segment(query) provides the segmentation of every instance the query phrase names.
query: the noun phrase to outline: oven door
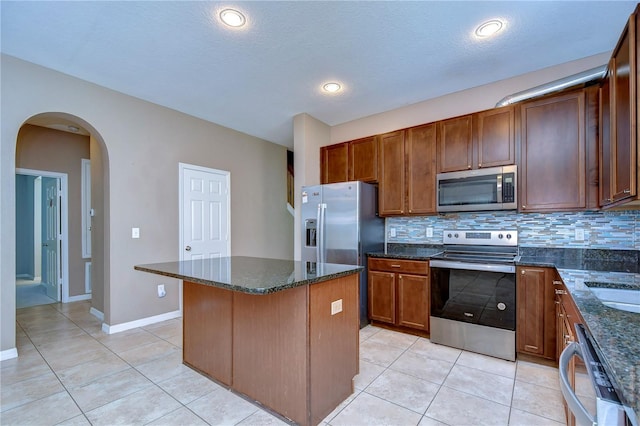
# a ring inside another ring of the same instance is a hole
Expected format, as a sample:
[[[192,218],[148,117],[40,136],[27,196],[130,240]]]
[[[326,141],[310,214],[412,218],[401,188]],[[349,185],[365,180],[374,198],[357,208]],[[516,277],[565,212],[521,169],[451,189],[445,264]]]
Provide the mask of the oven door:
[[[515,282],[515,265],[471,263],[437,260],[431,260],[430,264],[431,278],[431,316],[446,319],[513,331],[515,330],[516,311],[515,306],[516,297]]]

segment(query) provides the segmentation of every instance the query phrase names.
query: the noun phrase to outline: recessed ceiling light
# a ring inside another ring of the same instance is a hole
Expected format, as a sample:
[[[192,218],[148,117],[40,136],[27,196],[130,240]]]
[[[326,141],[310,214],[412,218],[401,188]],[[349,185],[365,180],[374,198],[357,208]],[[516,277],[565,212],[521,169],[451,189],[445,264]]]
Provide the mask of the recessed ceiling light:
[[[227,25],[233,27],[241,27],[246,23],[246,19],[244,15],[240,12],[236,10],[232,9],[223,9],[219,14],[221,20]]]
[[[504,24],[501,20],[494,19],[485,22],[478,26],[475,31],[475,35],[480,38],[486,38],[491,36],[497,33],[503,28]]]
[[[325,92],[331,93],[335,93],[340,91],[342,87],[339,83],[335,82],[329,82],[325,84],[322,87]]]

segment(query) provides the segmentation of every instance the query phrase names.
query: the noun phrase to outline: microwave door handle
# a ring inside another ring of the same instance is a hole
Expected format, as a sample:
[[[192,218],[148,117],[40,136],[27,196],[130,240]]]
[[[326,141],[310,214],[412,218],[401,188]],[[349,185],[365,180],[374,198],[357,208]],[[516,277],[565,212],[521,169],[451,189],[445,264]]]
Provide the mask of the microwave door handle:
[[[572,357],[575,355],[582,358],[582,353],[579,344],[575,342],[571,342],[563,351],[560,356],[559,361],[560,388],[568,407],[575,417],[576,419],[576,424],[585,425],[597,425],[596,420],[592,417],[584,406],[577,397],[570,384],[568,374],[569,363]]]
[[[503,198],[502,194],[503,190],[503,176],[502,174],[498,174],[496,178],[496,183],[497,203],[502,204],[503,202]]]

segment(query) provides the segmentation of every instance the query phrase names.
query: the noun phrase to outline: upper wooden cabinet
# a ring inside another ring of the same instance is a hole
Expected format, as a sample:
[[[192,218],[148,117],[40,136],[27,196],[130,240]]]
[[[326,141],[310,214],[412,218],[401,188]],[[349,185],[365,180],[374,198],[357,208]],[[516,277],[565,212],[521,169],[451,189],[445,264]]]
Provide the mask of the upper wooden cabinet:
[[[322,147],[320,148],[321,165],[321,183],[324,184],[328,183],[345,182],[349,180],[349,163],[348,158],[349,150],[349,146],[348,142]]]
[[[482,168],[516,164],[515,163],[516,156],[515,151],[515,132],[514,107],[506,107],[489,110],[474,114],[475,157],[476,157],[475,163],[478,168]]]
[[[379,213],[381,216],[390,215],[400,215],[405,214],[405,130],[395,131],[380,136],[379,143],[380,160],[379,193]]]
[[[629,201],[639,202],[638,185],[638,168],[637,126],[639,118],[637,85],[638,85],[637,63],[639,46],[637,30],[639,17],[637,8],[635,13],[631,16],[614,51],[608,67],[608,73],[601,89],[601,117],[600,121],[601,133],[600,153],[602,160],[601,164],[600,203],[603,207],[625,204]]]
[[[407,195],[406,204],[409,215],[422,214],[436,214],[436,124],[428,124],[407,129],[405,142],[406,154],[406,191]]]
[[[352,181],[362,181],[375,184],[378,180],[378,145],[377,136],[369,137],[333,145],[321,147],[320,151],[321,163],[321,184],[330,183]]]
[[[468,115],[438,122],[438,134],[437,145],[438,159],[437,172],[440,173],[472,169],[473,157],[472,115]]]
[[[438,173],[499,166],[515,164],[515,132],[514,107],[508,106],[438,122]]]
[[[548,211],[581,210],[586,208],[586,149],[585,126],[585,95],[583,91],[569,93],[528,102],[521,104],[521,153],[519,173],[520,194],[520,211]]]
[[[373,183],[378,182],[378,145],[376,136],[373,136],[356,140],[349,142],[349,180],[354,181],[361,181]]]
[[[380,216],[403,215],[432,214],[436,212],[436,192],[435,188],[436,158],[436,124],[432,123],[382,135],[379,140],[380,162],[379,195],[379,212]]]

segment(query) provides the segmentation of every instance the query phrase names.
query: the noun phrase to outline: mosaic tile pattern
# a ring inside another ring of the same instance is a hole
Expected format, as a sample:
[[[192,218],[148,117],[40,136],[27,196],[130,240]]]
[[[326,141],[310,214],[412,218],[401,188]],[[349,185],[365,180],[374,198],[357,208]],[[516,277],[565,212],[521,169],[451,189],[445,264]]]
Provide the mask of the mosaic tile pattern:
[[[573,248],[596,248],[620,250],[640,250],[640,210],[602,212],[539,213],[493,212],[459,213],[434,216],[386,218],[387,243],[424,244],[442,244],[443,229],[458,228],[503,229],[517,229],[519,233],[519,245],[524,247]],[[584,229],[584,241],[575,240],[576,229]],[[433,237],[426,237],[428,228],[432,229]],[[396,237],[391,237],[391,228],[395,230]]]

